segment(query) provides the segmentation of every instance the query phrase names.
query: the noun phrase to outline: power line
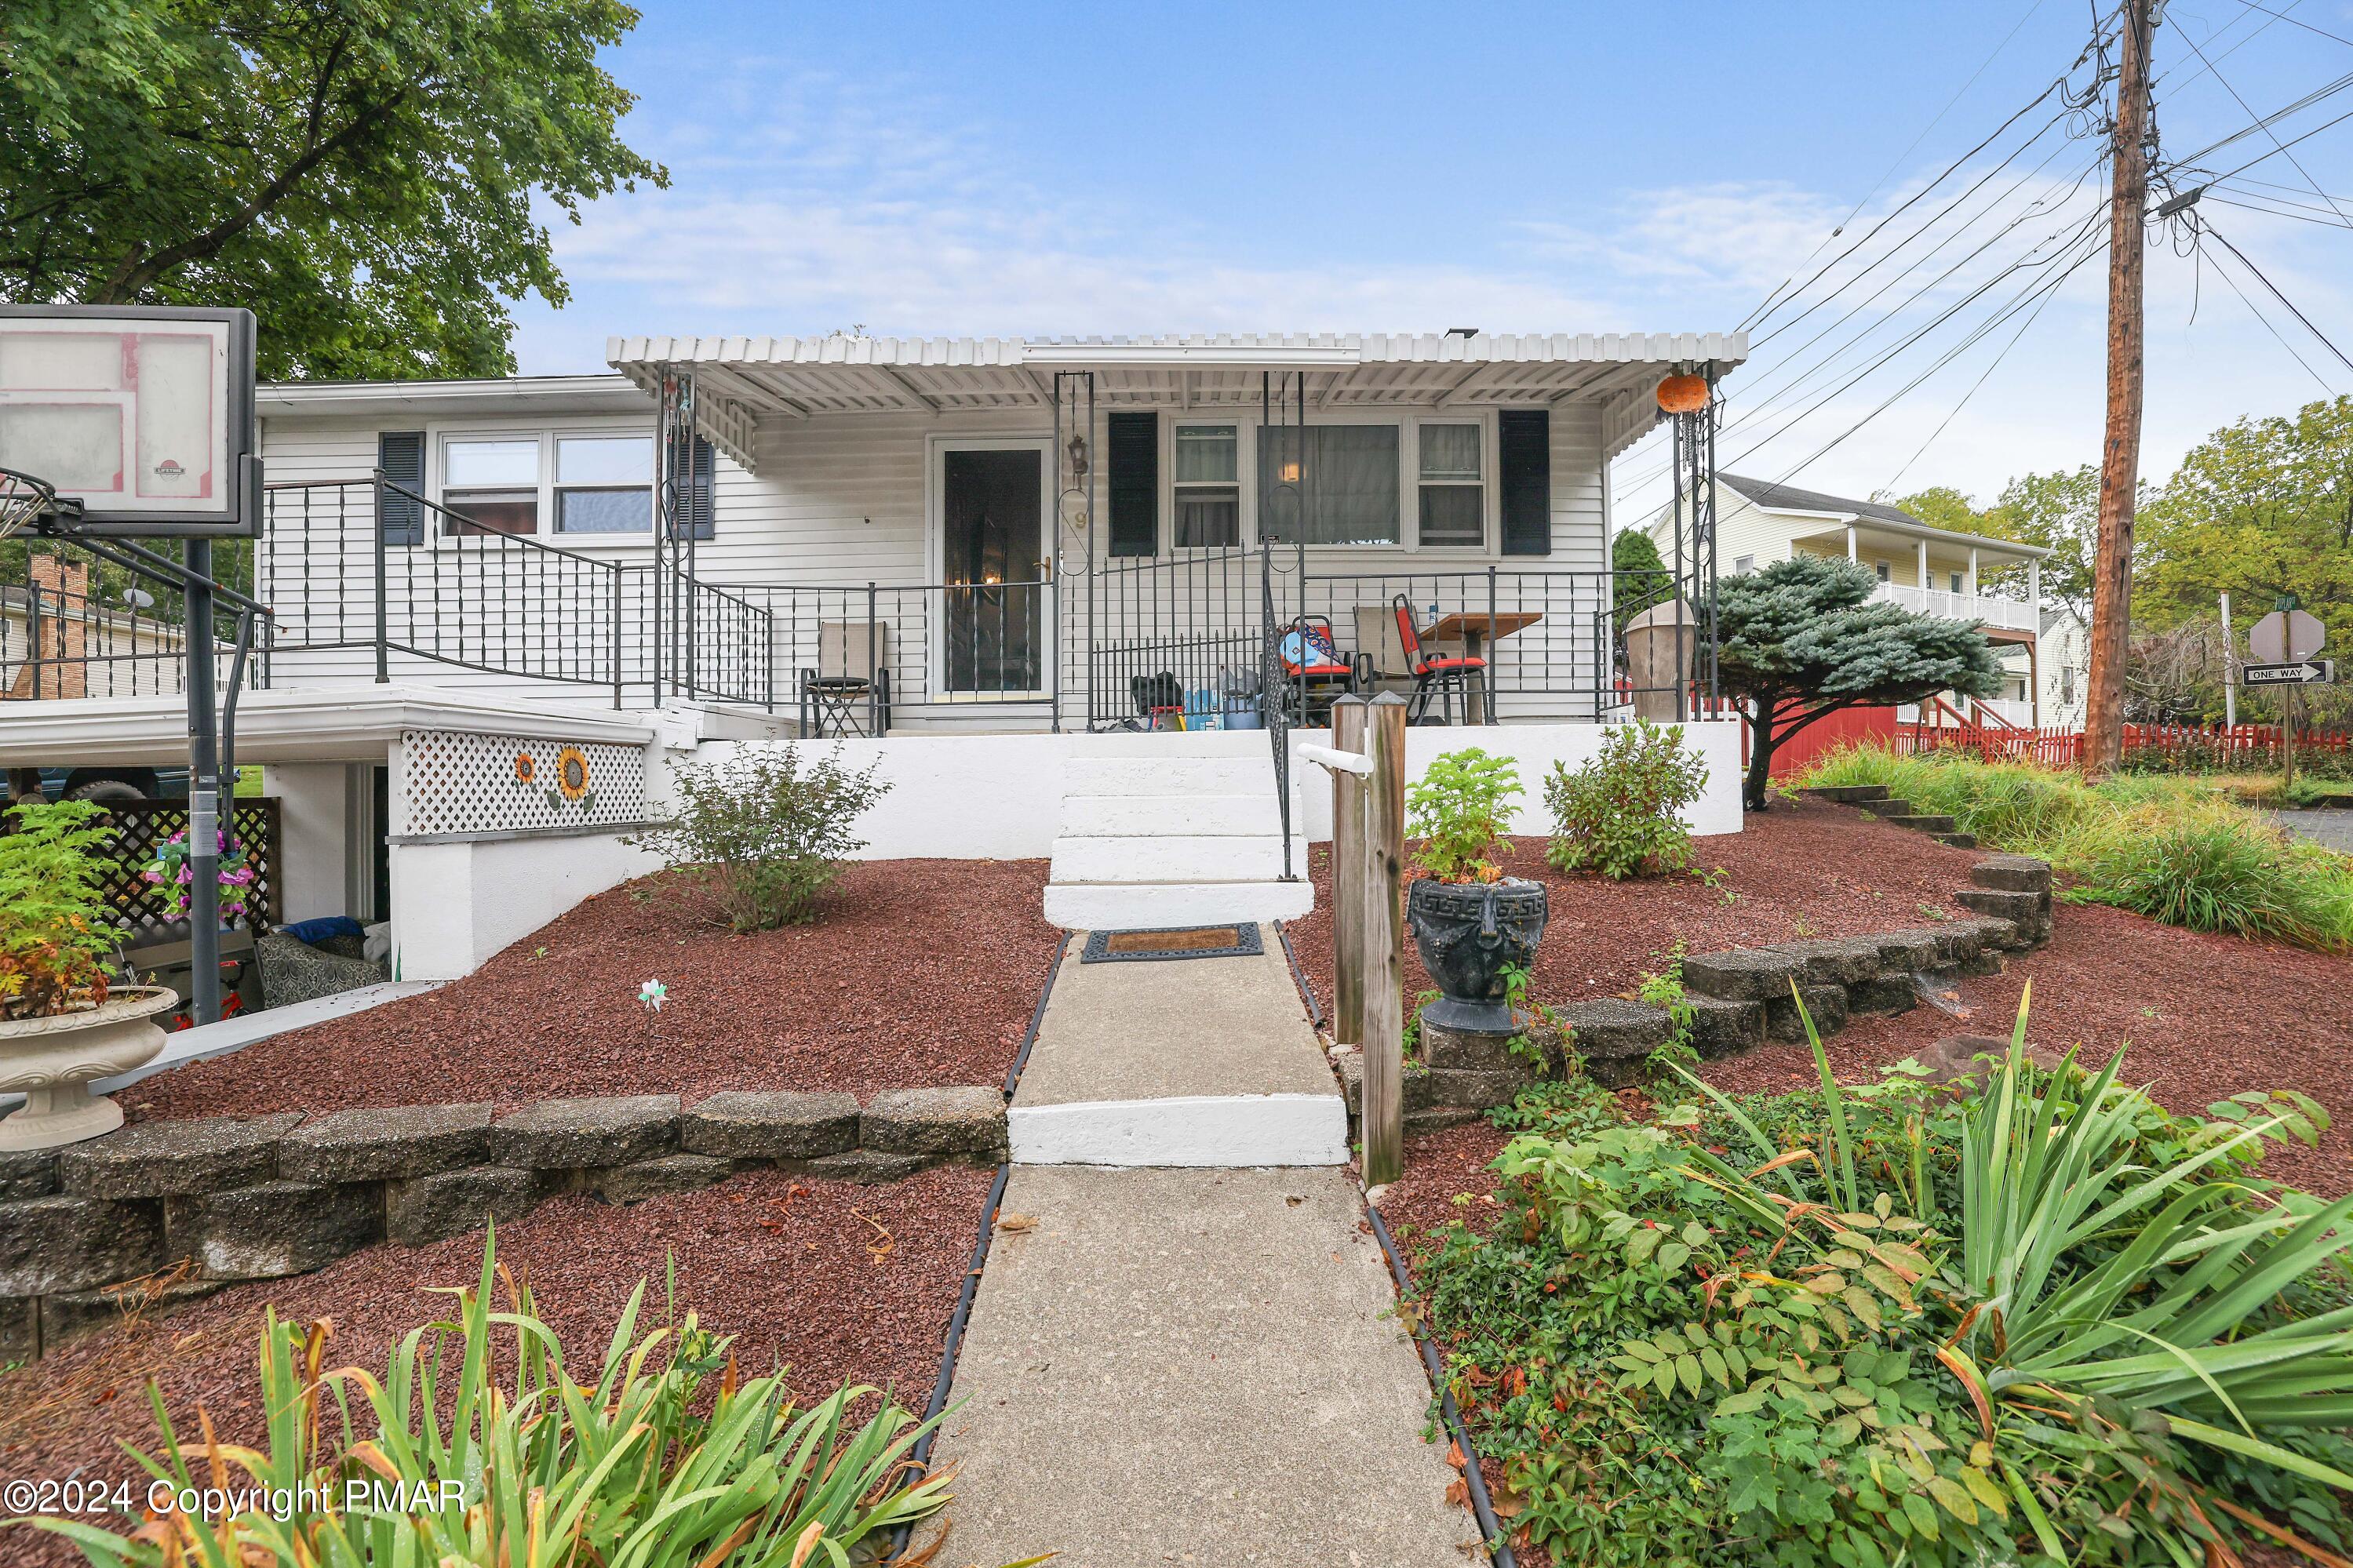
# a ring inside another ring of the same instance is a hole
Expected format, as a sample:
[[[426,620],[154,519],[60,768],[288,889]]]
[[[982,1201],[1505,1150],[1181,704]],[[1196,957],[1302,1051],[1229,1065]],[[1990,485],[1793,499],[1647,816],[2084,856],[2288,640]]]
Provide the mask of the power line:
[[[2263,14],[2277,21],[2287,21],[2293,26],[2353,47],[2353,40],[2315,26],[2289,15],[2284,11],[2274,11],[2251,0],[2239,0],[2240,4],[2249,10]]]
[[[2324,203],[2327,203],[2340,219],[2347,217],[2343,210],[2336,208],[2335,204],[2320,185],[2287,149],[2269,123],[2264,123],[2263,128],[2274,145],[2274,151],[2286,156],[2298,174],[2304,177],[2313,193],[2320,196]],[[2254,114],[2252,106],[2210,61],[2209,67],[2218,82],[2221,84],[2244,112]],[[2185,34],[2185,39],[2202,60],[2205,57],[2198,45]]]
[[[2318,341],[2348,370],[2353,370],[2353,358],[2349,358],[2291,300],[2287,298],[2249,258],[2210,224],[2203,224],[2200,230],[2221,245]]]
[[[2304,95],[2277,110],[2191,153],[2173,161],[2169,167],[2179,169],[2197,164],[2212,153],[2275,122],[2326,100],[2353,85],[2353,73],[2349,73]],[[2289,145],[2306,139],[2337,121],[2333,121],[2293,139]],[[2241,167],[2252,167],[2256,159]]]
[[[1878,221],[1863,236],[1825,264],[1788,296],[1801,294],[1840,262],[1869,241],[1902,214],[1939,186],[1967,162],[1989,146],[2021,119],[2065,85],[2065,78],[2057,79],[2005,120],[1997,129],[1949,164],[1938,175]],[[1770,310],[1755,312],[1741,323],[1742,328],[1762,325],[1771,315]],[[2049,122],[2053,125],[2064,117],[2064,112]],[[2041,131],[2030,141],[2040,140]]]
[[[2031,327],[2056,291],[2055,284],[2042,295],[2017,331],[1997,353],[1978,378],[1915,451],[1891,477],[1884,488],[1890,492],[1910,468],[1938,438],[1982,387]],[[2055,281],[2063,282],[2065,275]]]
[[[2259,322],[2264,326],[2290,356],[2319,384],[2325,393],[2334,395],[2334,389],[2288,341],[2274,323],[2259,309],[2226,269],[2218,263],[2214,270],[2242,300]],[[2210,227],[2200,231],[2198,250],[2203,255],[2203,237],[2214,233]]]

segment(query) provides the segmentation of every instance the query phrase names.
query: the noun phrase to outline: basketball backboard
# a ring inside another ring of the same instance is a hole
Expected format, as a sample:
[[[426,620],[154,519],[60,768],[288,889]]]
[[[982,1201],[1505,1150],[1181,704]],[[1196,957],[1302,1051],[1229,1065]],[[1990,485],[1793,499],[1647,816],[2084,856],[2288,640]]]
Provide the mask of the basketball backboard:
[[[0,305],[0,466],[47,480],[61,500],[80,501],[79,531],[136,537],[239,537],[258,534],[262,515],[254,415],[254,318],[248,310],[142,307]]]

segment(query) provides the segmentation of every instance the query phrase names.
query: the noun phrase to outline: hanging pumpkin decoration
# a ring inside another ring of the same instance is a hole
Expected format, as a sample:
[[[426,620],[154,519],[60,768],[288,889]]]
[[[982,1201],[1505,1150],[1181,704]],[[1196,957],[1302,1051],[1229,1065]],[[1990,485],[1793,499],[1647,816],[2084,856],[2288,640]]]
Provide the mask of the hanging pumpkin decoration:
[[[1694,413],[1707,406],[1710,397],[1710,388],[1704,376],[1689,374],[1669,375],[1658,384],[1656,396],[1660,409],[1670,414]]]

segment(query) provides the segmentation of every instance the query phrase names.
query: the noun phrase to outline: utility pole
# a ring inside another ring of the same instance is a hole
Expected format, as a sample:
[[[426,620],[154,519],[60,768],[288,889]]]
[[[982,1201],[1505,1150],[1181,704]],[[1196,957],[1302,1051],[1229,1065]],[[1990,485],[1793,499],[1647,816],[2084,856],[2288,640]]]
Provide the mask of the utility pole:
[[[2094,608],[2090,635],[2083,764],[2086,776],[2102,776],[2121,763],[2123,735],[2124,674],[2128,643],[2131,558],[2143,407],[2144,340],[2144,215],[2147,187],[2147,140],[2149,124],[2149,48],[2154,23],[2152,0],[2123,0],[2119,79],[2113,132],[2106,406],[2094,575]]]

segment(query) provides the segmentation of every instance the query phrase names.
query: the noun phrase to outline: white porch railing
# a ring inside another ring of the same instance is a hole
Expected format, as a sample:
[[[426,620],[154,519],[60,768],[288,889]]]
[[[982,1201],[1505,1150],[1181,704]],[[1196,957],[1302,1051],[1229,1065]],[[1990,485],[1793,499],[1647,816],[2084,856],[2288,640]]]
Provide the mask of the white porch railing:
[[[1923,613],[1945,618],[1978,620],[1990,626],[2011,630],[2039,631],[2039,607],[2026,601],[1883,584],[1877,588],[1874,596],[1891,602],[1915,613]]]

